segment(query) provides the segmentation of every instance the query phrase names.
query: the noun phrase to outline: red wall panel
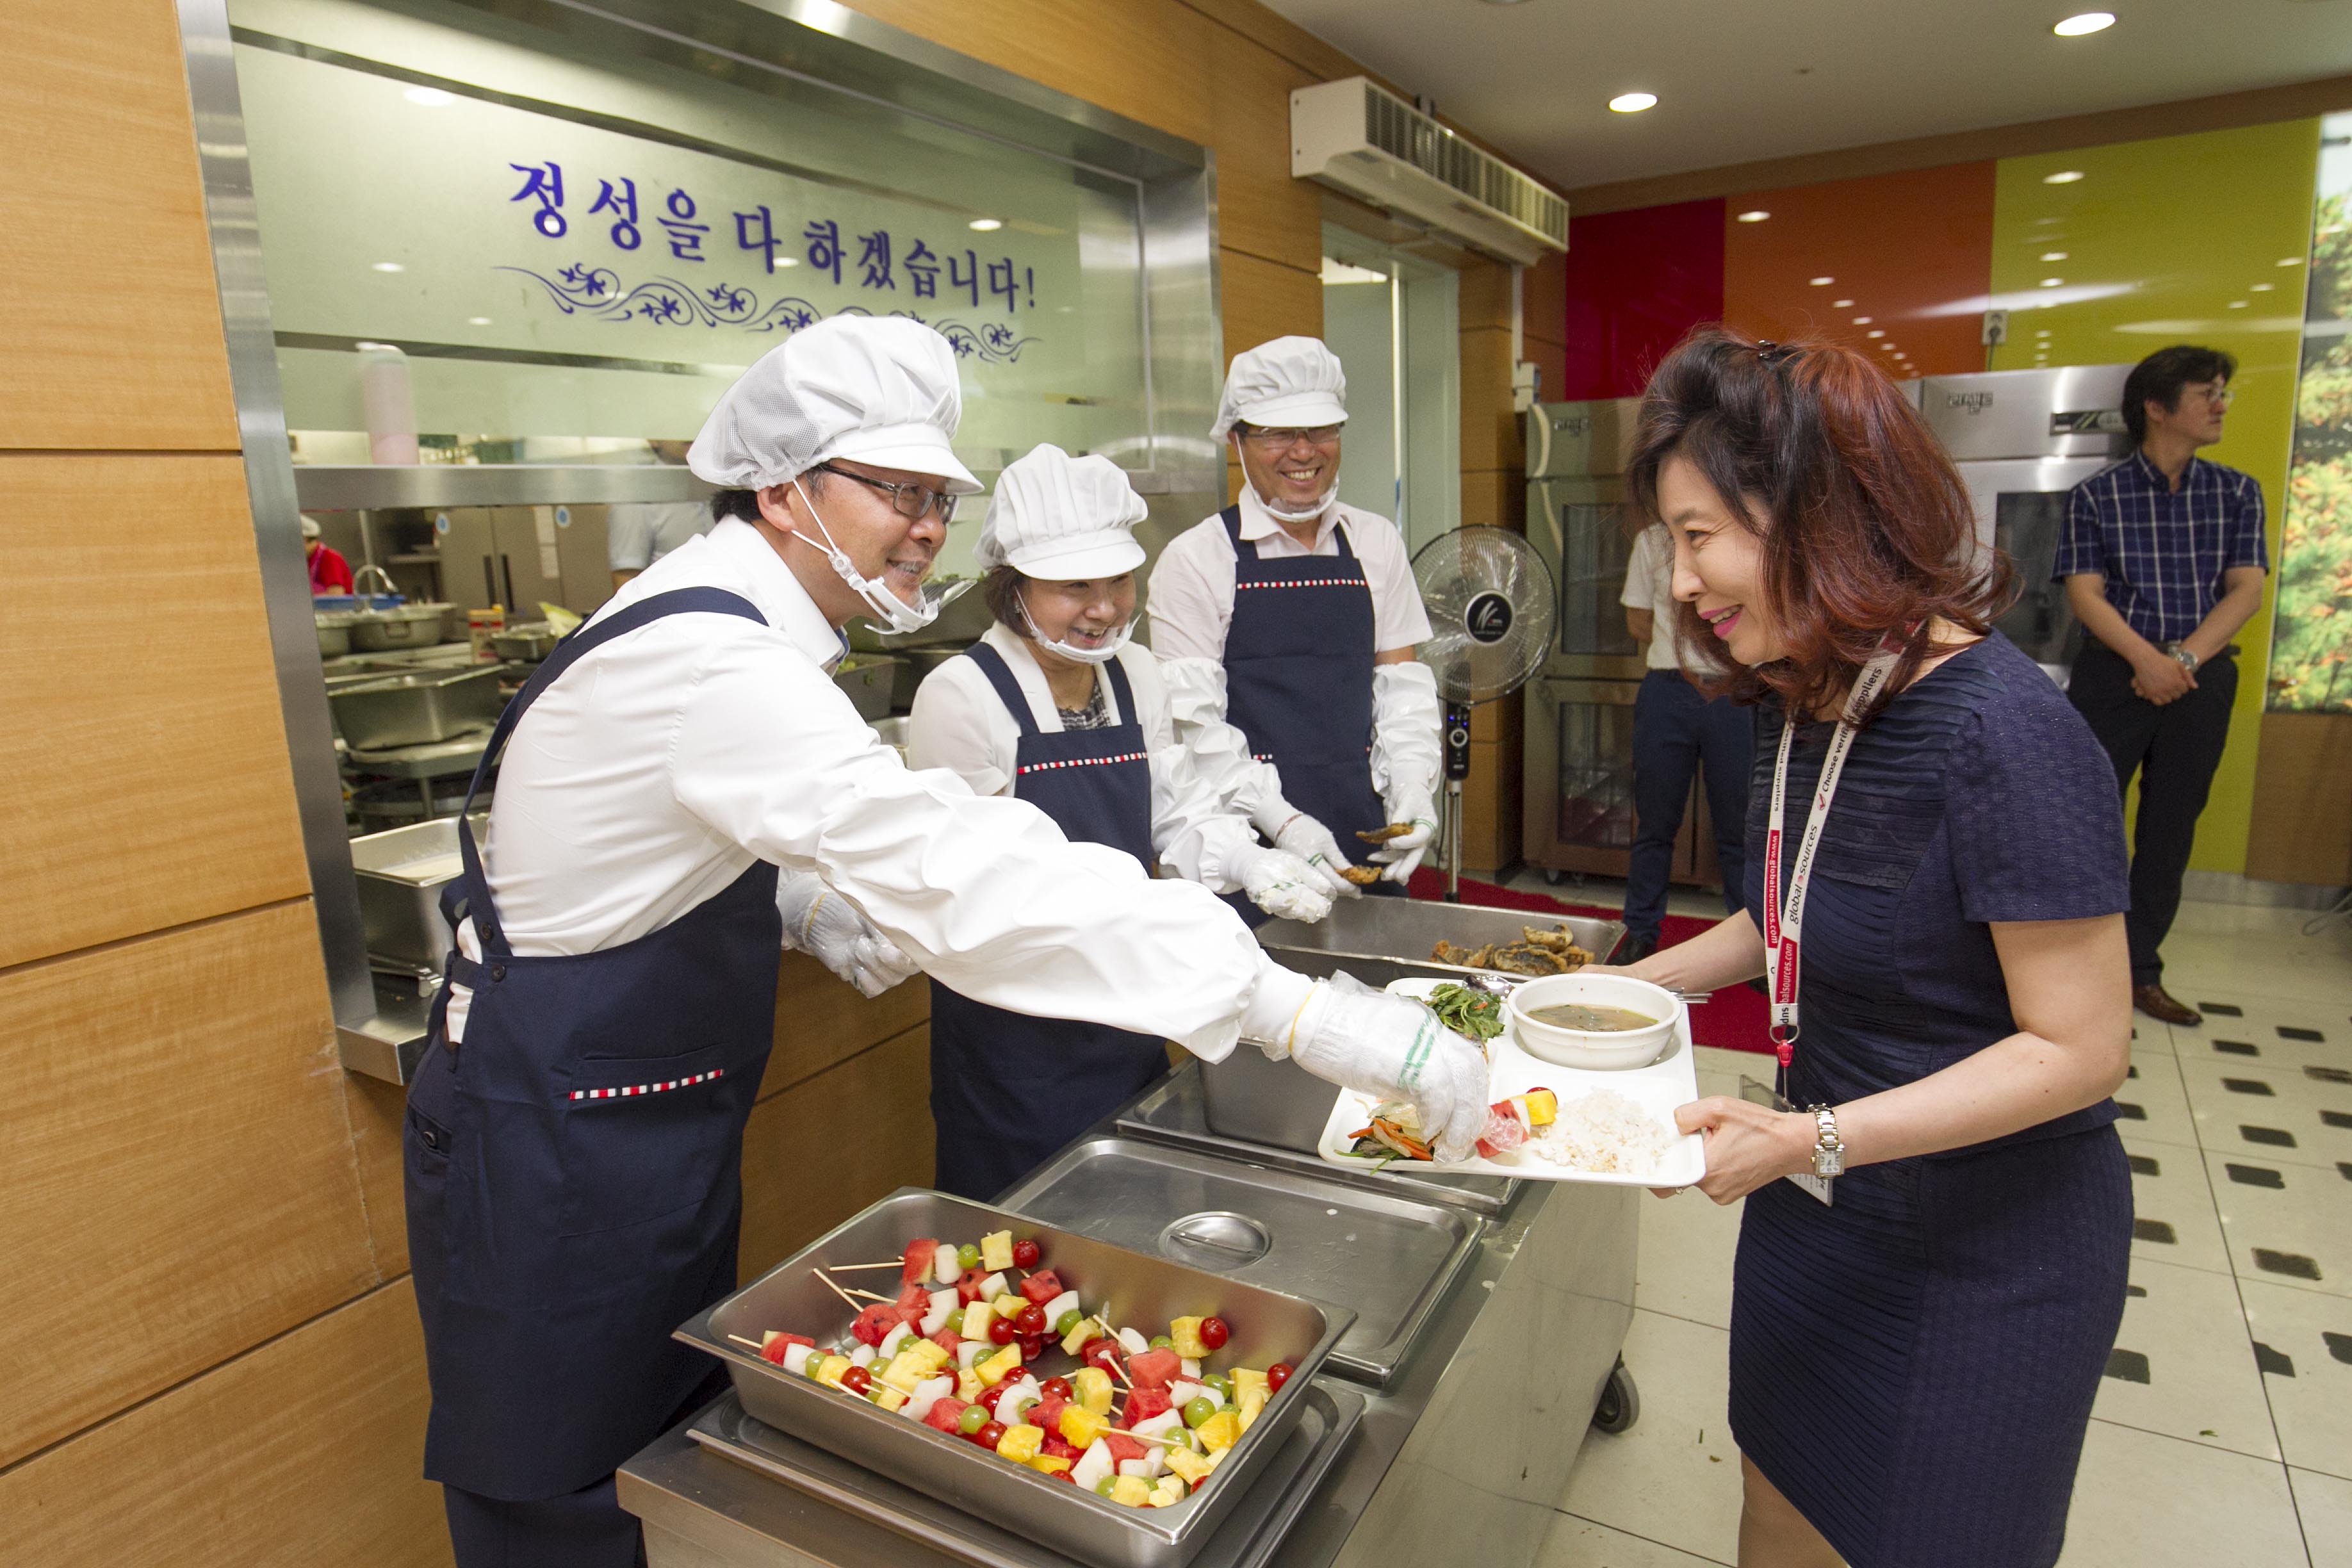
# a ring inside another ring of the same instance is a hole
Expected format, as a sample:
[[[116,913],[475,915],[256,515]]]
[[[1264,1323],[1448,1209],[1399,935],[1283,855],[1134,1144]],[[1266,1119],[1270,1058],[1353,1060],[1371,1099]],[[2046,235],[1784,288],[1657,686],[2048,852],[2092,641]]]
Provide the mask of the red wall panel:
[[[1654,366],[1693,324],[1719,319],[1724,311],[1725,202],[1709,200],[1571,218],[1567,279],[1565,385],[1556,394],[1547,385],[1545,398],[1570,401],[1638,395]]]

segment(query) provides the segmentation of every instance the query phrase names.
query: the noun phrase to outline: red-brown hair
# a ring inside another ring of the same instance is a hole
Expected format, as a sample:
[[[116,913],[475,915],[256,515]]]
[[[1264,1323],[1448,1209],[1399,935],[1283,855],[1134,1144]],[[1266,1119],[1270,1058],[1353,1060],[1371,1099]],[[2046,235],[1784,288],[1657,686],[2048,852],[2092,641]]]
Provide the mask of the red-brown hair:
[[[1711,324],[1694,329],[1660,365],[1644,391],[1628,481],[1636,525],[1659,521],[1658,478],[1670,457],[1687,458],[1762,544],[1762,588],[1788,649],[1783,660],[1734,675],[1731,691],[1751,700],[1769,689],[1797,716],[1809,715],[1843,694],[1890,632],[1902,638],[1905,658],[1864,722],[1914,676],[1928,650],[1931,623],[1938,617],[1981,635],[2011,597],[2013,573],[2006,561],[1979,552],[1969,492],[1942,447],[1896,385],[1862,354],[1827,342],[1759,343]],[[1683,647],[1732,671],[1690,605],[1678,605]]]

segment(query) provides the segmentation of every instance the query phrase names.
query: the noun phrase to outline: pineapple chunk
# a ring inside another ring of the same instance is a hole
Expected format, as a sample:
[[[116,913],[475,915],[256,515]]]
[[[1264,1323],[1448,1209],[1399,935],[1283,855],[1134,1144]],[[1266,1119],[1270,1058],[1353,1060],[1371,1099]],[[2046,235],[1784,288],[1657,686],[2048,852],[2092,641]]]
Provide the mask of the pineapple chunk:
[[[1229,1448],[1223,1448],[1212,1452],[1206,1455],[1205,1461],[1208,1469],[1213,1471],[1233,1450]]]
[[[885,1383],[877,1383],[871,1386],[869,1396],[874,1404],[887,1411],[895,1412],[906,1405],[908,1399],[908,1394]]]
[[[1088,1411],[1099,1415],[1108,1415],[1111,1408],[1115,1393],[1109,1373],[1099,1367],[1088,1366],[1075,1372],[1070,1378],[1076,1403]]]
[[[1149,1506],[1150,1489],[1148,1483],[1139,1478],[1129,1476],[1120,1476],[1114,1481],[1110,1500],[1124,1506],[1136,1507]]]
[[[960,1322],[959,1331],[962,1340],[985,1342],[989,1340],[989,1325],[993,1316],[992,1310],[986,1303],[975,1301],[966,1306]]]
[[[1073,1468],[1073,1461],[1062,1458],[1041,1455],[1024,1462],[1031,1468],[1049,1476],[1067,1471]]]
[[[992,1272],[1013,1268],[1013,1240],[1009,1230],[985,1234],[981,1240],[982,1266]]]
[[[881,1374],[879,1382],[910,1395],[919,1384],[930,1375],[930,1369],[918,1359],[902,1352],[890,1363]]]
[[[1009,1320],[1018,1316],[1029,1304],[1026,1298],[1016,1291],[1005,1290],[994,1297],[989,1303],[992,1311],[998,1317]]]
[[[1084,1450],[1108,1429],[1109,1424],[1105,1415],[1077,1405],[1070,1405],[1063,1407],[1058,1418],[1058,1430],[1061,1436],[1073,1447]]]
[[[1008,1426],[996,1449],[998,1456],[1013,1462],[1024,1464],[1039,1457],[1045,1434],[1043,1428],[1024,1423]]]
[[[1262,1386],[1242,1394],[1236,1413],[1240,1430],[1245,1433],[1265,1408],[1269,1397],[1267,1393]]]
[[[1531,1126],[1539,1128],[1552,1124],[1557,1117],[1557,1097],[1549,1089],[1537,1088],[1529,1090],[1524,1098],[1528,1111],[1528,1119]]]
[[[1189,1489],[1180,1478],[1173,1476],[1164,1476],[1155,1484],[1150,1500],[1152,1507],[1171,1506],[1182,1500],[1189,1493]]]
[[[1024,1363],[1019,1345],[1005,1345],[995,1354],[978,1363],[975,1369],[983,1386],[992,1387],[1005,1378],[1019,1372]]]
[[[982,1391],[982,1384],[979,1376],[975,1372],[965,1368],[957,1373],[956,1396],[966,1404],[976,1401]]]
[[[1062,1349],[1066,1354],[1077,1355],[1086,1343],[1103,1333],[1100,1325],[1095,1318],[1089,1317],[1081,1321],[1062,1341]]]
[[[934,1372],[943,1368],[951,1358],[951,1352],[935,1342],[926,1339],[918,1339],[908,1343],[900,1352],[901,1358],[917,1358],[920,1364]]]
[[[820,1363],[814,1374],[815,1381],[838,1388],[842,1386],[842,1377],[854,1364],[846,1356],[828,1355]]]
[[[1167,1453],[1167,1464],[1171,1472],[1192,1485],[1197,1486],[1212,1468],[1210,1460],[1188,1449],[1171,1447]]]
[[[1201,1340],[1199,1332],[1203,1319],[1195,1315],[1173,1319],[1170,1330],[1170,1336],[1180,1358],[1195,1360],[1207,1357],[1212,1352]]]
[[[1270,1393],[1266,1373],[1243,1367],[1232,1368],[1229,1373],[1232,1383],[1235,1405],[1240,1405],[1253,1388],[1264,1393]]]
[[[1240,1438],[1241,1429],[1238,1414],[1231,1410],[1221,1410],[1194,1430],[1203,1447],[1213,1453],[1231,1447]]]

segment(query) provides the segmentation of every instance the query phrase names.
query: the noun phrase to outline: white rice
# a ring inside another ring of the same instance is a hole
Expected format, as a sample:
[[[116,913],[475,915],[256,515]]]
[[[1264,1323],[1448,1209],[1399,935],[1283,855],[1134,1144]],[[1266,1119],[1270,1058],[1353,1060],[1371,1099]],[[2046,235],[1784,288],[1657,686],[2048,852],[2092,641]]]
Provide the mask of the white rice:
[[[1559,1165],[1596,1173],[1635,1174],[1654,1170],[1664,1161],[1673,1144],[1669,1131],[1633,1100],[1613,1089],[1601,1089],[1559,1104],[1555,1121],[1530,1139],[1526,1147]]]

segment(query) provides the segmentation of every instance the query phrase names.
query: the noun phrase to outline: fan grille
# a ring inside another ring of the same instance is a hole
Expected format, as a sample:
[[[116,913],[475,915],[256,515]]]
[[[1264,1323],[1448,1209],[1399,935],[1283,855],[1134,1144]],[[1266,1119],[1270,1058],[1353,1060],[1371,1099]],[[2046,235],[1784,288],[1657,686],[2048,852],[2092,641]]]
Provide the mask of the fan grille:
[[[1534,674],[1545,658],[1555,633],[1558,610],[1555,585],[1549,568],[1523,536],[1497,527],[1475,526],[1455,530],[1425,545],[1413,558],[1413,570],[1433,629],[1418,658],[1433,671],[1442,696],[1452,702],[1475,703],[1491,700],[1515,690]]]

